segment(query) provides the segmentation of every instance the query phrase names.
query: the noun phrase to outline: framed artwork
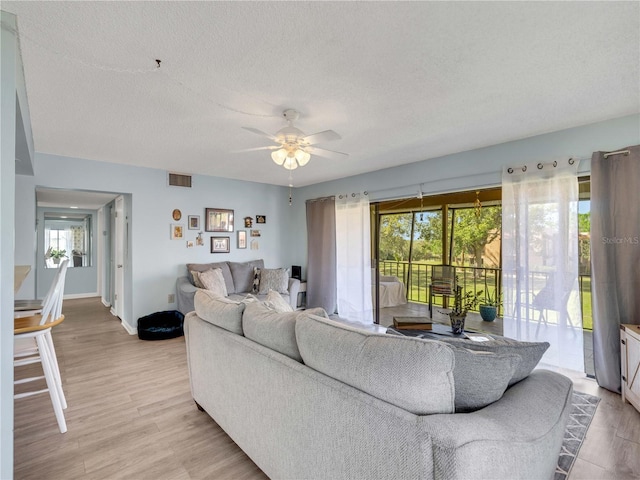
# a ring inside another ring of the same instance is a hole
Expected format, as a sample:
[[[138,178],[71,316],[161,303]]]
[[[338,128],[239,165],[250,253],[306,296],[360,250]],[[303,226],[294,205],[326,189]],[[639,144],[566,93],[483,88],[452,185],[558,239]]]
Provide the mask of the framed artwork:
[[[240,249],[246,249],[247,247],[247,234],[246,230],[239,230],[237,233],[237,248]]]
[[[181,211],[178,209],[174,209],[172,213],[172,217],[175,221],[179,221],[181,219],[182,215]]]
[[[179,240],[183,239],[184,235],[184,225],[182,224],[171,224],[171,239],[174,240]]]
[[[193,248],[194,246],[194,242],[192,241],[187,241],[187,248]]]
[[[234,232],[234,211],[227,209],[205,208],[205,231],[210,232]]]
[[[199,230],[200,228],[200,216],[196,215],[189,215],[188,218],[188,229],[191,230]]]
[[[259,224],[265,224],[266,222],[266,216],[264,215],[256,215],[256,223]]]
[[[261,235],[261,231],[259,230],[251,230],[250,233],[251,237],[260,237]]]
[[[247,217],[244,218],[244,222],[245,228],[251,228],[252,226],[253,221],[252,217],[247,216]]]
[[[211,237],[211,253],[229,253],[230,249],[230,237]]]

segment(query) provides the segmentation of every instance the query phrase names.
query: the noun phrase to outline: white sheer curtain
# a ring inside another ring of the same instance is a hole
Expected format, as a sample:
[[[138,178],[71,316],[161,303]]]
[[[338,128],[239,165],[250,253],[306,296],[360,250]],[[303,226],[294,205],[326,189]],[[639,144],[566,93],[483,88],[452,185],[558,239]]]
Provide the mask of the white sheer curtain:
[[[369,200],[365,193],[347,195],[343,194],[335,197],[336,249],[337,301],[338,315],[342,318],[367,324],[373,324],[371,289],[370,221]]]
[[[565,161],[552,164],[541,164],[505,169],[502,182],[503,244],[504,336],[524,341],[547,341],[551,345],[541,361],[547,365],[584,372],[582,319],[579,291],[578,218],[578,200],[577,161]]]

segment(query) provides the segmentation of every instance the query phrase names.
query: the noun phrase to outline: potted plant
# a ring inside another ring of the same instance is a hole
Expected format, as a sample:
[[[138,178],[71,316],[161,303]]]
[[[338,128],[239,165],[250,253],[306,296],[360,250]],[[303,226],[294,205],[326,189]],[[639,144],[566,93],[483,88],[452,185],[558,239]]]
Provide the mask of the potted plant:
[[[483,293],[483,291],[479,291],[475,293],[469,291],[463,294],[462,287],[458,284],[458,280],[456,277],[456,286],[454,292],[454,304],[452,310],[449,312],[441,312],[448,314],[450,318],[451,327],[454,334],[459,334],[463,333],[466,316],[469,310],[470,310],[478,304],[479,298]]]
[[[52,258],[54,263],[56,265],[60,263],[60,259],[64,257],[66,257],[66,250],[60,250],[52,249],[49,254],[50,258]]]
[[[489,322],[494,321],[497,316],[497,309],[502,303],[500,297],[496,289],[493,296],[487,288],[487,292],[483,303],[479,307],[480,314],[483,320]]]

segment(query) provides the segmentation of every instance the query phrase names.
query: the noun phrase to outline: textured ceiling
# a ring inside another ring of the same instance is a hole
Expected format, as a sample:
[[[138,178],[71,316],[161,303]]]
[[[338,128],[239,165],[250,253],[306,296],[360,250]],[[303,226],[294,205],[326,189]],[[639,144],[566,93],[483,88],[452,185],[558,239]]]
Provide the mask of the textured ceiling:
[[[266,151],[236,153],[240,150],[272,144],[267,140],[240,128],[246,126],[273,133],[285,125],[280,115],[285,108],[296,108],[301,114],[296,126],[308,134],[331,128],[344,138],[320,146],[351,154],[345,161],[312,157],[310,164],[294,171],[294,185],[303,186],[640,112],[640,2],[22,2],[2,1],[2,8],[17,15],[36,151],[120,163],[284,185],[288,183],[287,171],[273,163]],[[162,59],[159,70],[154,59]]]

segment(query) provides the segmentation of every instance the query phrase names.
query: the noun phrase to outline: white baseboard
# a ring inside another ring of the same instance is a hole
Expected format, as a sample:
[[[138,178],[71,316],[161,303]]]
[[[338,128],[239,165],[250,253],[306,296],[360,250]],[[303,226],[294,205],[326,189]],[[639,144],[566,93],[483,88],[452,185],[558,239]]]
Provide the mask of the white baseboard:
[[[63,298],[65,300],[77,299],[86,298],[98,297],[100,295],[96,292],[92,293],[90,293],[74,294],[64,295]]]
[[[102,304],[106,307],[111,307],[111,304],[108,302],[103,298],[101,298],[101,300]]]
[[[121,323],[124,329],[131,335],[137,335],[137,328],[134,328],[129,325],[129,324],[122,320],[121,319]]]

